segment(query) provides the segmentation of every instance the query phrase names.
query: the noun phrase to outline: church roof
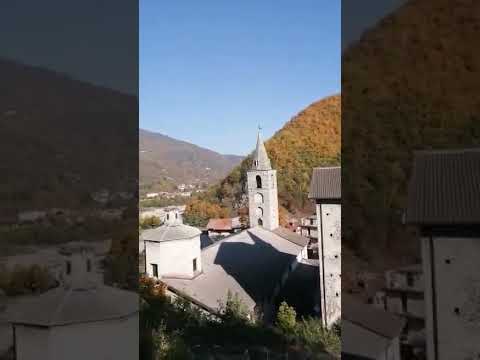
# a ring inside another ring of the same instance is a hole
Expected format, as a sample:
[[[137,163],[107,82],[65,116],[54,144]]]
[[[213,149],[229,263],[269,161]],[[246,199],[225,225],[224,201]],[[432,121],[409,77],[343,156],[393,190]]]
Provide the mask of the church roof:
[[[190,239],[197,236],[201,234],[201,231],[197,228],[180,223],[172,225],[164,225],[156,228],[143,231],[141,235],[142,240],[148,241],[159,242],[178,240]]]
[[[474,149],[449,150],[445,151],[420,151],[415,154],[412,175],[409,187],[406,217],[407,223],[425,225],[480,225],[480,148]]]
[[[194,279],[180,279],[166,278],[162,279],[172,290],[195,300],[196,303],[212,311],[217,311],[220,299],[225,302],[228,289],[233,294],[237,293],[249,310],[253,310],[256,304],[264,298],[269,298],[273,293],[275,286],[279,283],[282,276],[301,251],[302,247],[272,232],[260,227],[256,227],[226,238],[207,247],[202,250],[202,263],[203,273]]]
[[[323,200],[337,200],[341,199],[341,167],[337,166],[338,167],[318,167],[313,169],[313,172],[310,187],[309,198]]]
[[[285,239],[302,247],[304,247],[308,245],[309,239],[283,227],[278,227],[277,229],[273,230],[274,233],[279,236]]]
[[[30,296],[20,299],[15,303],[10,305],[7,310],[7,318],[10,323],[47,327],[124,318],[139,312],[139,297],[137,293],[123,290],[108,286],[100,286],[95,288],[87,290],[83,290],[67,289],[63,287],[58,287],[47,292],[39,296]]]
[[[268,156],[264,143],[262,140],[259,131],[257,138],[257,143],[255,151],[253,155],[253,163],[252,170],[270,170],[272,169],[269,157]]]

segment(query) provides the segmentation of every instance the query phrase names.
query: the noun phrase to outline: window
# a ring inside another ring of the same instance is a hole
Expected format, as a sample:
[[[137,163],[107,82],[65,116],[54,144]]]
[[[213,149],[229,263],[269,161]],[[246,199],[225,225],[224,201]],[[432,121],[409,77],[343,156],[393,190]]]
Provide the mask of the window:
[[[71,266],[71,262],[70,261],[66,261],[66,274],[69,275],[71,274],[71,270],[72,270]]]
[[[264,212],[263,213],[263,209],[260,207],[259,206],[256,210],[256,216],[258,217],[262,217]]]
[[[193,259],[193,272],[196,272],[197,270],[197,259]]]
[[[166,217],[168,221],[170,217],[168,213],[166,216]]]
[[[414,283],[414,277],[412,273],[407,273],[407,284],[409,287],[413,287]]]
[[[178,219],[178,213],[175,213],[175,218]]]
[[[264,202],[264,196],[262,194],[258,193],[256,193],[254,199],[255,199],[255,203],[260,204]]]
[[[258,187],[259,189],[262,188],[262,180],[261,176],[257,175],[256,178],[257,189]]]
[[[259,226],[263,226],[263,220],[262,219],[258,219],[258,224]]]
[[[151,264],[152,268],[152,272],[153,276],[154,277],[158,278],[158,265],[156,264]]]
[[[88,258],[86,263],[87,271],[87,272],[91,272],[91,260],[89,259]]]
[[[310,219],[310,225],[314,225],[314,219],[312,219],[314,218]]]

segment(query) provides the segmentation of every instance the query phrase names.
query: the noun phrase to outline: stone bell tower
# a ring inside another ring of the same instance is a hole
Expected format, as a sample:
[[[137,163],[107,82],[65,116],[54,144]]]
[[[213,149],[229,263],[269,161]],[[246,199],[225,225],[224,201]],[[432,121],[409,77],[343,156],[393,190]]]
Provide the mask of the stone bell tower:
[[[256,149],[253,155],[253,160],[252,167],[247,173],[249,205],[249,213],[250,227],[261,226],[269,230],[273,230],[279,227],[278,204],[277,179],[276,170],[273,170],[267,153],[259,132],[257,138],[257,142]]]

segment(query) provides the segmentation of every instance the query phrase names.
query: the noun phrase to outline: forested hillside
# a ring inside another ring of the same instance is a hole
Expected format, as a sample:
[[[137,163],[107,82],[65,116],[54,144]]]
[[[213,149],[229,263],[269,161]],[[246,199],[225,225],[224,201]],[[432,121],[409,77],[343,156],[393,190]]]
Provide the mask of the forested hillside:
[[[341,118],[340,95],[336,95],[324,99],[312,104],[293,118],[266,143],[266,148],[271,159],[272,165],[278,172],[278,189],[280,205],[290,212],[296,212],[310,206],[307,196],[313,167],[324,165],[339,164],[340,160]],[[209,201],[218,202],[230,209],[238,209],[246,205],[245,200],[246,173],[251,163],[250,155],[224,179],[218,185],[213,187],[204,197]]]
[[[402,215],[406,205],[407,188],[414,150],[452,148],[478,146],[480,142],[480,102],[477,91],[479,80],[480,52],[476,44],[480,35],[480,3],[472,1],[428,0],[411,1],[383,20],[363,36],[360,41],[345,51],[342,61],[342,155],[343,217],[349,220],[343,223],[344,242],[368,256],[388,252],[398,254],[404,251],[406,256],[405,261],[410,261],[417,252],[415,235],[407,230],[401,223]]]

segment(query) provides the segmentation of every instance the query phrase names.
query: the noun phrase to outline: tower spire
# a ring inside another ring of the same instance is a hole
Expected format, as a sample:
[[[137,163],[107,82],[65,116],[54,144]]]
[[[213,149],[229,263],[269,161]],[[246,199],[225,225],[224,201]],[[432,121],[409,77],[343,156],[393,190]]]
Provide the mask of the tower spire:
[[[256,150],[255,150],[253,158],[253,169],[258,170],[270,170],[272,169],[269,157],[268,156],[264,143],[262,140],[261,135],[261,127],[260,125],[258,126],[257,141]]]

